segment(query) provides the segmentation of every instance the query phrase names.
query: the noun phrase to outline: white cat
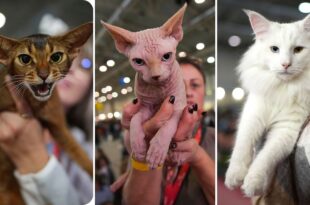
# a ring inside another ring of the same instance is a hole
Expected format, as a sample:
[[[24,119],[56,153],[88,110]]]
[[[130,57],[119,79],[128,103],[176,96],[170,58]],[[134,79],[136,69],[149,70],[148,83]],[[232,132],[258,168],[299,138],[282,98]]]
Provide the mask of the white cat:
[[[300,129],[306,118],[310,112],[310,15],[300,21],[292,23],[282,24],[275,22],[271,22],[257,12],[246,10],[248,16],[253,30],[255,34],[255,42],[245,54],[237,68],[242,86],[249,92],[248,97],[243,109],[237,135],[235,146],[230,161],[229,167],[227,171],[225,183],[228,188],[232,189],[241,185],[244,192],[249,197],[263,193],[267,190],[278,164],[288,157],[291,153],[295,144]],[[255,148],[260,141],[265,137],[265,144],[259,152],[255,154]]]

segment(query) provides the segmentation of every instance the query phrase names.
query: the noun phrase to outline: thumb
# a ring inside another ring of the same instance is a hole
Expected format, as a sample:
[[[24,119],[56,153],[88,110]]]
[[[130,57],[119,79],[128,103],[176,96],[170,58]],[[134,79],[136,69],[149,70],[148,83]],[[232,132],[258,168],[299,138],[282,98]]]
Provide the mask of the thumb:
[[[193,151],[198,145],[197,141],[194,139],[188,139],[188,140],[177,142],[176,143],[176,148],[173,149],[173,151],[180,152],[186,152]]]
[[[17,111],[21,114],[27,115],[27,117],[31,117],[33,115],[31,109],[25,100],[18,92],[18,90],[14,85],[10,76],[8,75],[6,75],[5,78],[5,83],[11,95],[16,106]]]

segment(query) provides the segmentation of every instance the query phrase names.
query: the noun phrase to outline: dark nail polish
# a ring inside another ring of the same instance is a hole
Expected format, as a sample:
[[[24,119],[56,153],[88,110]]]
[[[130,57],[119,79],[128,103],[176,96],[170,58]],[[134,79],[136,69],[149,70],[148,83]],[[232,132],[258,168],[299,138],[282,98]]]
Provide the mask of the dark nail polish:
[[[174,104],[175,100],[175,96],[171,95],[173,96],[170,96],[169,102],[172,104]]]
[[[137,104],[138,100],[136,97],[132,102],[133,104]]]
[[[198,105],[195,103],[193,106],[193,110],[196,111],[198,110]]]
[[[191,107],[188,107],[188,109],[189,113],[193,114],[193,110],[194,111]]]
[[[171,142],[170,147],[170,149],[176,149],[177,147],[177,143],[175,142]]]

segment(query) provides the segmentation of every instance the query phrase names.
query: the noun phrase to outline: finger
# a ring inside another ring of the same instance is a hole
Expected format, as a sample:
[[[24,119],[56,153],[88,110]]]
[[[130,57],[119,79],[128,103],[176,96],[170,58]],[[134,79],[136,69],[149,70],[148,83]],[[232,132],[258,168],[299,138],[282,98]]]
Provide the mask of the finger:
[[[172,115],[174,110],[173,105],[175,101],[176,100],[174,96],[170,96],[165,99],[160,108],[152,118],[144,123],[143,126],[144,131],[147,137],[148,136],[154,136],[160,127],[162,127],[163,124],[170,119]]]
[[[129,129],[130,125],[130,123],[132,116],[138,112],[140,108],[141,103],[140,102],[137,98],[133,100],[132,101],[132,102],[126,104],[123,109],[122,117],[121,122],[122,126],[126,129]]]
[[[187,152],[194,151],[194,150],[198,145],[197,141],[194,139],[189,139],[184,141],[178,142],[177,143],[177,147],[172,151],[179,152]]]
[[[19,114],[8,112],[3,112],[0,114],[1,118],[1,126],[2,124],[1,130],[3,134],[7,137],[11,138],[17,135],[18,132],[23,129],[25,121],[25,120],[18,115]]]
[[[195,106],[186,106],[185,109],[184,109],[180,120],[178,126],[176,133],[173,139],[176,141],[182,141],[188,138],[192,133],[195,126],[199,119],[198,113],[196,108],[192,108]]]
[[[123,186],[127,180],[129,173],[130,172],[126,172],[120,176],[111,186],[110,184],[110,190],[113,192],[115,192]]]
[[[128,153],[131,153],[132,152],[130,144],[130,134],[128,130],[125,130],[124,135],[124,144],[126,149]]]
[[[6,141],[12,138],[13,138],[14,134],[13,135],[13,130],[11,128],[7,123],[5,119],[4,119],[2,115],[4,114],[0,114],[0,141]]]
[[[11,83],[11,79],[9,75],[6,75],[5,78],[6,85],[15,103],[17,111],[21,114],[27,114],[28,116],[32,116],[32,112],[31,109],[27,103],[23,98],[22,96],[18,95],[16,91],[16,87]]]

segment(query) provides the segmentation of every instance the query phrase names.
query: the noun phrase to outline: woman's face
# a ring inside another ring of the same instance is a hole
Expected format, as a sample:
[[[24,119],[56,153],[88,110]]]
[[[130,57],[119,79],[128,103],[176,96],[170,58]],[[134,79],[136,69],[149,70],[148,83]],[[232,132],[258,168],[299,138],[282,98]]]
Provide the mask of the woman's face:
[[[202,75],[200,73],[193,65],[189,64],[182,64],[180,65],[181,67],[183,72],[183,76],[185,84],[186,90],[187,104],[190,105],[197,103],[198,107],[198,109],[202,109],[203,108],[205,93],[205,86]]]
[[[65,109],[69,109],[73,106],[80,102],[89,90],[89,86],[91,85],[91,71],[85,69],[81,67],[80,62],[81,58],[76,58],[73,62],[69,72],[64,79],[60,80],[57,84],[57,88],[59,95],[61,103],[64,105]]]

